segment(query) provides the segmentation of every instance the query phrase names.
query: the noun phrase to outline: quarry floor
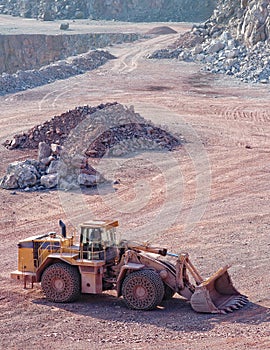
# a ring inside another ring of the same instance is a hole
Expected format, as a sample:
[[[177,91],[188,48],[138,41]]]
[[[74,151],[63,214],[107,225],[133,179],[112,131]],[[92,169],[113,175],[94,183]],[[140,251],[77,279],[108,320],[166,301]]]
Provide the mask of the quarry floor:
[[[53,191],[31,192],[0,190],[0,238],[0,265],[0,348],[7,349],[128,349],[270,349],[270,234],[270,185],[270,118],[269,85],[249,85],[222,75],[212,75],[202,72],[200,65],[172,60],[148,60],[147,55],[157,48],[162,48],[177,38],[177,34],[158,36],[142,41],[107,48],[118,58],[94,71],[27,91],[1,97],[0,136],[1,143],[16,133],[43,122],[76,106],[91,105],[115,101],[130,106],[147,119],[185,137],[187,142],[175,152],[145,152],[122,158],[103,159],[95,166],[109,179],[120,180],[115,184],[74,192]],[[52,304],[45,300],[39,285],[26,289],[19,282],[9,279],[10,272],[17,269],[17,241],[26,237],[51,231],[59,231],[58,222],[60,218],[67,223],[68,232],[74,231],[77,224],[87,218],[111,218],[119,220],[121,237],[149,241],[175,252],[188,252],[195,265],[205,278],[225,264],[233,265],[229,270],[236,289],[249,297],[250,303],[242,309],[226,315],[197,314],[184,299],[177,297],[165,302],[159,309],[149,312],[134,311],[126,308],[122,299],[117,299],[113,291],[96,296],[84,295],[78,302],[71,304]],[[9,162],[37,156],[37,151],[8,150],[1,146],[0,176],[4,175]],[[93,24],[106,30],[137,31],[146,32],[157,24],[97,23]],[[8,17],[11,22],[4,28],[11,31],[13,26],[26,33],[26,22]],[[45,24],[47,33],[56,23],[28,22],[34,23],[32,31]],[[167,23],[181,33],[188,28],[188,24]]]

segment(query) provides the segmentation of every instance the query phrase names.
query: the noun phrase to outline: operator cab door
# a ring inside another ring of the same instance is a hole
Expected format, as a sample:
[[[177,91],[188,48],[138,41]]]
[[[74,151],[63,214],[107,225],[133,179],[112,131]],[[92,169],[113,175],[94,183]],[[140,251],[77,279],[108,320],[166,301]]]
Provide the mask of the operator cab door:
[[[118,254],[118,250],[116,236],[116,231],[114,227],[106,228],[99,228],[87,227],[81,226],[80,243],[80,250],[82,254],[83,259],[92,260],[105,260],[106,262],[110,261],[114,261]]]
[[[80,247],[83,255],[83,259],[92,260],[104,260],[104,251],[102,243],[102,230],[101,228],[97,228],[81,227],[80,243]]]

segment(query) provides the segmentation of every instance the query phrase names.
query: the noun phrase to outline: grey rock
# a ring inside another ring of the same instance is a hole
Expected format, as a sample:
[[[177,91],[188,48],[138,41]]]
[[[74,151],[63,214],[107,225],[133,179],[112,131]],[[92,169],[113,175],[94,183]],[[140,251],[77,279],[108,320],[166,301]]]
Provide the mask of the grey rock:
[[[77,19],[81,19],[85,18],[85,13],[84,15],[83,11],[76,11],[75,14],[75,18]]]
[[[118,145],[114,147],[110,150],[110,154],[113,156],[119,157],[125,154],[126,153],[125,149],[122,149],[124,148],[120,146],[122,145]]]
[[[58,144],[52,143],[51,146],[51,153],[54,155],[59,156],[61,153],[63,149],[63,146],[61,146]]]
[[[32,172],[29,168],[22,168],[22,169],[18,174],[18,175],[17,179],[19,188],[25,188],[30,186],[34,186],[37,182],[37,178],[36,174]]]
[[[235,49],[229,50],[225,50],[225,54],[227,58],[234,58],[238,56],[239,54],[239,49],[233,48]]]
[[[91,175],[85,174],[81,173],[83,174],[79,174],[78,179],[78,184],[84,186],[94,186],[98,184],[100,179],[98,175]]]
[[[234,39],[230,39],[232,40],[228,40],[227,45],[228,49],[232,49],[238,46],[237,43],[238,42]]]
[[[205,54],[201,53],[202,54],[198,54],[196,57],[196,58],[198,61],[202,61],[205,60],[205,56],[206,58]]]
[[[86,166],[87,162],[87,158],[81,155],[75,155],[71,160],[70,162],[73,167],[76,168],[81,168]]]
[[[60,170],[61,166],[61,162],[58,160],[52,160],[49,166],[46,171],[47,174],[59,173],[57,172]]]
[[[5,189],[15,189],[19,187],[18,185],[18,181],[17,177],[13,174],[7,174],[1,179],[0,186]]]
[[[44,124],[30,130],[29,138],[27,141],[27,134],[24,134],[24,142],[29,141],[28,145],[31,145],[33,132],[39,132],[44,135],[43,129],[56,130],[62,127],[65,131],[68,125],[82,113],[86,116],[80,123],[80,128],[74,127],[69,134],[69,141],[63,148],[55,144],[48,148],[46,143],[40,143],[39,147],[40,153],[40,158],[51,153],[53,154],[38,161],[29,159],[24,162],[16,162],[9,165],[7,174],[15,174],[16,178],[5,177],[6,182],[10,187],[33,188],[39,189],[39,185],[48,188],[52,188],[56,186],[56,178],[59,178],[58,188],[65,190],[77,188],[81,185],[88,186],[93,186],[106,180],[92,166],[89,156],[94,151],[100,159],[111,150],[113,155],[118,156],[145,149],[149,150],[172,149],[176,146],[180,145],[180,141],[177,136],[172,134],[164,129],[160,126],[156,126],[142,117],[131,108],[130,109],[114,102],[113,104],[103,105],[96,109],[88,106],[81,107],[73,111],[69,111],[70,114],[65,113],[63,118],[54,117],[52,124],[48,121]],[[95,131],[95,143],[89,141]],[[113,132],[108,133],[107,130],[113,130]],[[95,111],[89,115],[90,110]],[[89,150],[85,147],[89,145]]]
[[[184,60],[184,61],[188,60],[189,56],[189,55],[186,51],[182,51],[178,56],[179,61],[180,60]]]
[[[36,167],[32,164],[39,164],[35,161],[29,159],[23,162],[13,162],[8,166],[6,175],[4,177],[1,182],[1,187],[7,189],[22,188],[31,187],[35,185],[40,177],[40,174]]]
[[[212,43],[208,48],[207,52],[210,53],[216,53],[223,49],[224,49],[225,46],[224,42],[219,41],[215,41],[217,42]]]
[[[45,11],[44,12],[40,17],[40,19],[44,20],[45,21],[53,21],[54,19],[54,17],[52,11],[48,10],[47,10]]]
[[[232,67],[237,63],[237,59],[227,59],[224,64],[224,65],[226,69],[230,69]]]
[[[195,55],[199,54],[203,52],[203,48],[202,45],[196,45],[192,51],[192,53],[196,54]]]
[[[0,95],[4,95],[8,93],[26,90],[35,87],[53,82],[59,79],[66,79],[72,76],[81,74],[87,71],[95,69],[115,57],[106,51],[96,50],[93,48],[107,46],[109,43],[138,40],[139,35],[130,33],[117,35],[113,33],[108,35],[100,34],[99,38],[94,37],[95,34],[89,34],[87,40],[83,34],[84,41],[79,36],[77,45],[72,35],[62,35],[56,36],[58,40],[50,40],[45,43],[43,37],[39,38],[33,39],[32,50],[37,50],[39,53],[38,57],[23,59],[23,63],[20,62],[21,56],[25,54],[17,46],[18,39],[12,41],[8,40],[4,40],[3,46],[10,47],[9,51],[3,52],[4,56],[3,60],[0,60],[0,71],[6,70],[9,74],[6,73],[0,74]],[[15,66],[18,70],[18,64],[21,64],[22,72],[14,72]],[[12,144],[12,149],[17,147],[16,140],[11,140],[16,144]],[[92,49],[86,52],[90,45]],[[10,61],[10,56],[15,57]],[[60,58],[64,57],[64,63]],[[66,48],[63,53],[62,47]],[[37,133],[36,137],[40,136]]]
[[[215,57],[211,55],[208,55],[205,57],[205,61],[208,63],[213,63],[215,61]]]
[[[161,21],[165,22],[172,21],[181,21],[200,22],[205,20],[210,17],[216,4],[216,0],[197,0],[195,7],[193,2],[185,0],[173,0],[168,1],[162,0],[102,0],[76,0],[49,0],[45,1],[29,0],[5,0],[0,2],[0,11],[1,13],[34,18],[39,18],[45,20],[62,19],[60,20],[71,19],[92,18],[98,20],[110,20],[144,22],[146,21],[154,22]]]
[[[58,183],[58,175],[56,174],[46,174],[48,175],[43,175],[40,180],[41,185],[48,189],[50,189],[56,187]]]
[[[39,161],[45,158],[48,158],[51,154],[51,148],[48,144],[44,142],[40,142],[38,146],[38,159]]]
[[[44,158],[40,159],[40,163],[45,166],[49,166],[50,164],[54,159],[54,157],[52,156],[51,156]]]
[[[225,31],[221,34],[220,39],[220,40],[224,41],[228,42],[227,41],[232,39],[232,36],[230,32],[229,31]]]
[[[61,178],[60,180],[59,178],[58,185],[58,189],[66,191],[77,189],[79,189],[79,186],[77,182],[75,181],[70,181],[66,179]]]
[[[61,29],[59,30],[68,30],[69,28],[69,23],[61,23],[59,28]]]

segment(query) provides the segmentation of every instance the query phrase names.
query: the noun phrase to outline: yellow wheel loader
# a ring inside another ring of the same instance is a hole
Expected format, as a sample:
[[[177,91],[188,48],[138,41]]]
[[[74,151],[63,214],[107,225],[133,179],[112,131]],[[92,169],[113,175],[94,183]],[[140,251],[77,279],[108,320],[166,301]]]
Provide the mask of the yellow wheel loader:
[[[61,234],[53,232],[21,240],[18,244],[18,270],[11,273],[11,278],[23,280],[25,289],[28,282],[32,284],[41,282],[41,286],[47,299],[53,302],[72,302],[79,298],[80,293],[97,294],[107,290],[116,290],[118,297],[122,296],[128,308],[143,310],[150,310],[156,308],[165,299],[171,298],[176,292],[187,300],[195,311],[207,313],[227,313],[239,308],[248,302],[247,297],[239,293],[234,287],[227,271],[229,267],[225,266],[219,270],[208,279],[203,279],[191,262],[188,255],[183,253],[178,254],[170,253],[164,248],[159,248],[146,244],[127,241],[117,241],[116,230],[118,221],[89,221],[79,225],[79,235],[77,243],[74,235],[67,237],[65,224],[60,220]]]

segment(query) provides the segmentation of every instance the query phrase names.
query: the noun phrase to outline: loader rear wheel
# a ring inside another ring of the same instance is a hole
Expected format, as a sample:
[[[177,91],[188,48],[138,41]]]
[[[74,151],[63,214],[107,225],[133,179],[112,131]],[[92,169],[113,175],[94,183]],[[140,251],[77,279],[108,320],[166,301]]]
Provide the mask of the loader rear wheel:
[[[54,302],[70,302],[74,301],[79,298],[80,292],[80,277],[78,271],[75,267],[62,263],[56,263],[49,266],[43,273],[41,281],[41,286],[44,292],[47,299]]]
[[[150,310],[156,308],[156,306],[160,304],[163,298],[164,294],[164,285],[159,275],[155,271],[151,270],[141,270],[134,272],[130,273],[124,280],[122,287],[122,294],[125,302],[128,307],[132,309],[143,310]]]

